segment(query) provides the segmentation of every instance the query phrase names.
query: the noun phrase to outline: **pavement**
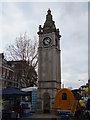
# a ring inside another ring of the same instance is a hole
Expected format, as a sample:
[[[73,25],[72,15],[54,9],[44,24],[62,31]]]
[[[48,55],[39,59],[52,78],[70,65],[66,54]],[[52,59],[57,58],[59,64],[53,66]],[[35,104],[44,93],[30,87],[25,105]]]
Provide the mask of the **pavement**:
[[[19,118],[14,118],[12,117],[11,119],[10,118],[5,118],[5,119],[4,118],[2,120],[12,120],[12,118],[13,118],[13,120],[62,120],[60,119],[60,115],[55,113],[30,113],[29,117],[24,117],[22,119]],[[72,117],[70,117],[70,119],[63,119],[63,120],[78,120]],[[1,119],[0,120],[1,120]],[[81,120],[81,119],[80,119]],[[83,120],[84,120],[84,119]]]
[[[30,116],[26,118],[29,120],[60,120],[60,116],[58,116],[54,113],[30,113]],[[26,120],[24,117],[23,120]]]
[[[55,113],[31,113],[29,117],[21,119],[24,120],[61,120],[60,117],[60,115],[58,115]],[[76,120],[74,119],[69,119],[72,120]]]

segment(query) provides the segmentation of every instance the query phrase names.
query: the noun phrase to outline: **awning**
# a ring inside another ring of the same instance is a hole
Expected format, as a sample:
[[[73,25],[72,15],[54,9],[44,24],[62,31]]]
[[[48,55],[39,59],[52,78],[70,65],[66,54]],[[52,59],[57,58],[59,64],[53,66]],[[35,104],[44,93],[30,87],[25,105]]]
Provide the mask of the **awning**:
[[[28,96],[29,94],[29,93],[22,91],[18,88],[12,87],[4,89],[2,91],[2,96],[11,96],[9,97],[18,96]]]

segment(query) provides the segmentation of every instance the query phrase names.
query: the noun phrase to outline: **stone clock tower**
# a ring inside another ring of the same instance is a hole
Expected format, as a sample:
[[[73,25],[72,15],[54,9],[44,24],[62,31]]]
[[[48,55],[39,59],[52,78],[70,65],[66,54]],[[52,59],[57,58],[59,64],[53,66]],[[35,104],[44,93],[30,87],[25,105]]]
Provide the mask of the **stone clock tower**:
[[[55,23],[52,18],[51,11],[50,9],[47,11],[46,20],[43,27],[39,26],[39,33],[38,31],[39,39],[38,56],[38,98],[37,111],[44,112],[50,112],[54,111],[54,101],[55,95],[57,91],[57,90],[61,88],[61,72],[60,55],[60,38],[61,36],[59,32],[59,29],[56,29]]]

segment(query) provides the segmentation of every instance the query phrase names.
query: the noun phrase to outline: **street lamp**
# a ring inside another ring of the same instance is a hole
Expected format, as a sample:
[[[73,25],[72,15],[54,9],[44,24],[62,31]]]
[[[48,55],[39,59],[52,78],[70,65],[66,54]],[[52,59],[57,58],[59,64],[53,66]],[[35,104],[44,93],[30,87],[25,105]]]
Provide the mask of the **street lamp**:
[[[61,84],[61,88],[62,88],[66,87],[64,85],[64,81],[62,80]]]
[[[85,81],[83,80],[79,80],[77,81],[82,81],[84,84],[85,86]]]

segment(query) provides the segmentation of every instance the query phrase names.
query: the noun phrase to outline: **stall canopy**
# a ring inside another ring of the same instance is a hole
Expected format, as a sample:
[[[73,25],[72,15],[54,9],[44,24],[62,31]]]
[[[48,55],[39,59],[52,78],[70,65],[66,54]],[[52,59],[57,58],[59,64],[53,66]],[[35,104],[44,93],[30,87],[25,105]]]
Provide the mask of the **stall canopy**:
[[[36,87],[26,87],[28,88],[23,88],[20,90],[27,92],[33,91],[37,91],[38,88]]]
[[[26,92],[22,91],[18,88],[11,87],[9,88],[3,89],[2,92],[2,96],[27,96],[30,95]]]

